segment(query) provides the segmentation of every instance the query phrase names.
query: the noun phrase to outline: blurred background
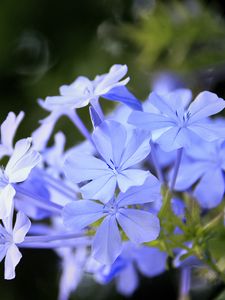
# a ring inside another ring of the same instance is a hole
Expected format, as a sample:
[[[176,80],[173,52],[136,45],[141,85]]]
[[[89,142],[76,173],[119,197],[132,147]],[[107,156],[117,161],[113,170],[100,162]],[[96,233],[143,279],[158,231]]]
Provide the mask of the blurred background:
[[[0,95],[1,107],[0,122],[4,120],[9,111],[25,111],[26,117],[19,130],[18,136],[29,136],[38,125],[39,120],[47,115],[37,104],[37,99],[52,95],[57,95],[59,86],[71,83],[79,74],[93,79],[95,75],[107,72],[113,63],[128,64],[130,80],[128,87],[139,99],[144,100],[152,89],[169,82],[174,86],[185,86],[192,89],[195,94],[204,89],[216,92],[220,97],[225,97],[225,5],[223,1],[188,0],[184,1],[122,0],[66,0],[62,1],[44,0],[35,1],[23,0],[0,0]],[[57,285],[60,274],[60,261],[52,251],[23,251],[24,256],[17,269],[17,278],[9,282],[0,279],[0,298],[4,300],[17,299],[57,299],[58,289]],[[169,271],[154,279],[142,279],[140,287],[130,299],[176,299],[178,275],[176,271]],[[88,276],[71,299],[83,300],[90,299],[97,300],[124,299],[124,297],[117,295],[113,284],[103,287],[96,285]],[[193,299],[211,299],[224,300],[225,296],[221,294],[224,287],[214,281],[206,285],[205,281],[194,285],[192,292]],[[81,138],[77,133],[69,130],[69,121],[63,119],[58,122],[56,130],[68,131],[70,143],[74,143]],[[88,119],[87,110],[81,109],[81,118]],[[3,269],[1,263],[0,274],[3,278]]]

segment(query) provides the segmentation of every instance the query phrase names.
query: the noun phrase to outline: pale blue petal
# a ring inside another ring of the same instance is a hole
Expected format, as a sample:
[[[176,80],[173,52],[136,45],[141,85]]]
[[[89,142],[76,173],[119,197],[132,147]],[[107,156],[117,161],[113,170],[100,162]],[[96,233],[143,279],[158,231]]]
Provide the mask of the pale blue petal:
[[[111,89],[117,86],[125,85],[128,83],[129,79],[129,77],[121,81],[118,80],[122,79],[126,74],[128,69],[126,65],[121,65],[117,64],[115,65],[114,65],[110,68],[109,73],[105,74],[100,77],[101,79],[98,83],[95,89],[95,94],[101,96],[99,95],[103,95],[110,91]]]
[[[192,94],[191,90],[183,88],[178,88],[180,89],[176,89],[170,92],[166,95],[165,96],[170,106],[175,113],[181,111],[179,112],[184,112],[185,108],[186,109],[190,102],[192,98]],[[163,114],[163,111],[162,112]]]
[[[184,110],[190,102],[192,95],[191,91],[187,89],[178,89],[164,95],[158,95],[154,92],[150,94],[149,99],[150,103],[156,107],[160,112],[169,116],[174,119],[175,114],[178,109]]]
[[[124,86],[118,86],[116,87],[115,87],[101,97],[107,98],[106,99],[108,100],[121,102],[121,103],[125,104],[131,108],[137,110],[142,111],[142,106],[140,101]]]
[[[148,156],[147,155],[150,153],[150,136],[148,132],[139,130],[134,130],[123,152],[120,165],[120,169],[126,169],[138,163]]]
[[[209,164],[203,161],[204,162],[197,162],[199,161],[192,163],[191,162],[183,164],[182,163],[179,169],[177,179],[176,178],[175,190],[182,191],[186,190],[187,189],[193,185],[207,170],[209,166]]]
[[[23,119],[24,117],[24,112],[22,111],[16,116],[13,112],[9,112],[5,121],[2,123],[1,128],[1,144],[8,148],[9,153],[7,154],[11,154],[10,152],[12,151],[13,147],[13,140],[18,127]]]
[[[112,121],[106,121],[101,123],[100,126],[95,129],[93,135],[93,141],[98,151],[105,161],[112,167],[117,167],[120,165],[121,157],[125,147],[127,136],[127,135],[125,127],[121,124],[115,121],[110,120]]]
[[[193,124],[189,125],[189,129],[199,136],[202,139],[206,141],[211,142],[220,138],[225,138],[225,128],[221,126],[217,126],[219,125],[215,123],[205,122],[200,121],[198,122],[194,122]]]
[[[151,277],[156,276],[165,271],[166,269],[167,253],[163,252],[156,248],[153,248],[145,246],[141,246],[136,252],[135,257],[136,262],[139,270],[140,270],[143,275]]]
[[[103,209],[103,205],[100,204],[93,201],[87,200],[78,200],[67,204],[63,209],[63,213],[62,213],[64,225],[75,230],[83,229],[85,227],[93,223],[104,216]]]
[[[116,221],[115,216],[107,216],[103,221],[99,227],[97,231],[93,242],[92,251],[93,257],[98,261],[103,264],[112,264],[120,254],[122,250],[122,244],[119,230]]]
[[[95,179],[101,176],[111,176],[112,172],[104,161],[94,157],[95,156],[88,155],[84,153],[78,153],[75,148],[74,153],[72,152],[74,151],[70,152],[70,153],[65,161],[64,171],[66,175],[72,182],[77,183],[87,180]]]
[[[161,199],[160,188],[161,186],[159,180],[154,176],[150,174],[149,175],[147,179],[142,186],[135,186],[128,189],[126,193],[122,193],[122,192],[118,195],[117,200],[118,206],[120,207],[128,205],[141,204],[155,201],[159,201]]]
[[[133,186],[138,186],[143,184],[149,175],[150,174],[149,171],[147,171],[136,169],[129,169],[121,171],[117,176],[117,179],[118,185],[120,189],[123,193],[127,191],[127,189]]]
[[[126,268],[121,271],[116,279],[116,288],[119,293],[125,296],[129,296],[133,294],[136,289],[137,289],[139,281],[137,272],[135,269],[134,265],[131,263],[129,263],[126,267]]]
[[[0,244],[0,261],[1,263],[4,258],[7,252],[8,245],[4,244]]]
[[[4,219],[8,217],[10,215],[13,205],[13,199],[15,195],[15,190],[11,184],[9,184],[4,187],[5,188],[0,189],[0,219]]]
[[[15,183],[24,181],[29,175],[32,169],[40,162],[41,158],[40,154],[36,151],[31,148],[31,143],[32,139],[30,138],[26,138],[28,139],[24,139],[20,140],[16,143],[14,151],[5,169],[5,174],[6,174],[8,178],[10,183]]]
[[[224,109],[225,105],[225,101],[221,98],[219,98],[216,94],[206,91],[204,91],[199,94],[196,98],[190,105],[188,110],[191,114],[190,118],[190,122],[194,122],[207,117],[215,114],[219,112]]]
[[[64,85],[60,87],[60,93],[62,96],[73,97],[78,99],[82,97],[88,97],[93,94],[93,85],[91,81],[86,77],[82,76],[80,76],[76,78],[76,79],[72,84],[68,85]]]
[[[138,127],[139,128],[151,131],[158,129],[165,128],[169,128],[175,126],[176,124],[173,118],[169,117],[159,114],[136,111],[133,111],[130,115],[127,122]]]
[[[158,237],[160,231],[160,227],[159,220],[157,217],[150,213],[145,211],[134,209],[130,209],[120,208],[118,213],[117,214],[117,219],[120,225],[130,240],[135,243],[139,243],[148,242],[154,240]]]
[[[225,187],[223,173],[218,167],[218,169],[210,170],[206,173],[203,176],[197,186],[194,192],[194,196],[195,196],[202,207],[207,208],[212,208],[218,205],[222,200],[224,193]]]
[[[88,105],[90,100],[90,98],[83,95],[82,94],[79,98],[78,94],[73,96],[51,96],[46,98],[46,103],[50,105],[59,106],[63,106],[68,108],[80,108]]]
[[[16,216],[16,221],[13,230],[13,239],[14,243],[19,243],[23,242],[25,237],[31,226],[31,223],[27,216],[23,213],[24,212],[19,211]]]
[[[11,244],[8,249],[6,255],[5,260],[4,277],[5,279],[10,280],[14,278],[15,278],[15,268],[19,262],[22,257],[22,256],[19,250],[15,244]]]
[[[187,128],[183,127],[184,128],[177,127],[173,127],[161,135],[155,142],[159,144],[159,145],[165,152],[169,152],[180,148],[190,148],[192,145],[193,141],[196,141],[196,137],[194,133],[192,132]]]
[[[148,99],[151,104],[155,107],[162,113],[172,118],[174,117],[174,111],[172,106],[171,108],[171,104],[169,100],[168,102],[168,94],[164,95],[160,95],[154,92],[153,92],[149,95]]]
[[[85,185],[81,188],[81,192],[83,196],[83,198],[88,199],[94,199],[99,200],[104,203],[109,202],[107,201],[111,200],[114,195],[115,190],[116,186],[116,176],[114,175],[106,175],[97,178]]]

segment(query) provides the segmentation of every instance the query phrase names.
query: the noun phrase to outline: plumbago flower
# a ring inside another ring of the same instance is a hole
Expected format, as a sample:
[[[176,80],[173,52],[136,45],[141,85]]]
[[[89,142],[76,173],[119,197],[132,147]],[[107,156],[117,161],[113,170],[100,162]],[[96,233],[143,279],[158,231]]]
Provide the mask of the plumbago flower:
[[[112,199],[106,203],[101,203],[90,200],[80,200],[72,202],[66,205],[63,210],[63,218],[65,226],[76,230],[84,228],[100,219],[104,218],[101,224],[98,228],[92,244],[92,254],[95,259],[104,264],[112,264],[120,254],[122,250],[122,242],[118,225],[122,228],[128,238],[134,243],[138,244],[154,240],[158,237],[160,229],[158,218],[152,213],[142,210],[130,207],[131,206],[151,202],[161,197],[160,192],[160,185],[158,180],[153,175],[149,176],[144,185],[140,187],[132,187],[125,193],[120,193],[117,198]]]
[[[212,208],[218,205],[222,200],[224,195],[225,187],[224,173],[225,169],[225,140],[218,140],[210,143],[199,141],[198,145],[192,147],[191,151],[187,151],[186,154],[182,160],[175,187],[176,190],[180,191],[184,191],[188,189],[197,183],[194,189],[193,195],[198,201],[200,205],[204,208]]]
[[[151,112],[141,112],[135,111],[131,113],[128,122],[141,128],[151,131],[153,140],[160,145],[163,150],[168,152],[177,149],[191,147],[196,139],[200,138],[206,141],[210,142],[223,137],[224,138],[225,130],[223,130],[209,120],[208,117],[217,113],[224,109],[225,105],[225,101],[221,98],[219,98],[213,93],[205,91],[199,94],[193,102],[189,105],[191,98],[191,94],[190,90],[183,89],[179,89],[164,95],[159,95],[154,92],[150,94],[149,100],[155,110]]]
[[[93,105],[101,118],[104,118],[102,111],[98,103],[98,100],[100,96],[113,101],[119,101],[135,109],[140,110],[142,109],[141,103],[128,90],[125,86],[129,79],[129,78],[120,81],[125,75],[127,72],[127,65],[115,65],[110,68],[109,73],[98,76],[92,81],[85,77],[81,76],[76,79],[71,85],[63,85],[60,89],[60,96],[51,96],[46,98],[46,102],[40,99],[37,101],[42,108],[50,112],[49,116],[42,120],[41,121],[41,125],[33,132],[32,137],[34,141],[35,149],[42,152],[45,148],[51,135],[55,125],[59,118],[64,115],[68,117],[76,126],[86,139],[90,140],[90,135],[76,112],[76,109],[86,106],[90,103]]]
[[[2,220],[3,226],[0,223],[0,260],[1,262],[5,256],[4,278],[9,280],[15,278],[15,268],[19,262],[22,256],[17,246],[23,242],[26,235],[29,230],[31,225],[30,221],[24,213],[20,212],[17,213],[14,227],[12,227],[13,210],[12,209],[10,216]]]
[[[108,100],[118,101],[124,103],[133,108],[141,110],[141,105],[139,102],[125,87],[129,80],[129,77],[123,80],[121,80],[126,74],[128,69],[126,65],[118,65],[118,64],[111,67],[108,73],[98,76],[92,81],[86,77],[82,76],[78,77],[72,84],[68,85],[63,85],[60,89],[60,96],[48,97],[46,99],[46,103],[65,107],[74,108],[80,108],[88,105],[90,102],[94,104],[100,97],[102,97]]]
[[[19,183],[25,181],[28,177],[30,172],[40,161],[40,154],[31,148],[31,138],[26,138],[28,139],[23,139],[18,141],[15,145],[14,151],[7,164],[5,169],[1,169],[0,174],[0,219],[8,217],[13,206],[13,199],[16,193],[14,186],[15,183]]]
[[[122,192],[124,192],[132,186],[142,185],[149,175],[149,171],[140,170],[132,167],[144,159],[150,152],[149,138],[147,132],[140,130],[135,130],[127,137],[128,133],[125,127],[119,123],[114,121],[103,121],[94,131],[92,137],[93,142],[99,154],[99,158],[83,153],[78,154],[77,151],[74,156],[72,151],[65,161],[65,175],[73,182],[78,183],[90,180],[92,180],[81,188],[81,192],[84,198],[89,199],[95,199],[100,200],[105,203],[112,199],[117,185]]]
[[[13,146],[13,140],[16,133],[17,129],[21,122],[24,117],[24,112],[21,111],[17,117],[13,112],[9,112],[9,113],[6,119],[1,125],[0,129],[1,133],[0,152],[0,159],[5,156],[10,156],[13,152],[14,147]]]
[[[60,279],[59,288],[59,294],[58,299],[60,300],[64,300],[69,299],[70,294],[74,291],[75,291],[77,287],[82,279],[84,271],[84,266],[86,262],[87,256],[87,252],[85,248],[81,247],[76,249],[76,251],[70,248],[61,248],[57,250],[57,254],[60,256],[62,261],[61,266],[62,271]]]
[[[161,251],[156,248],[140,245],[136,245],[130,242],[124,242],[122,252],[112,265],[103,265],[92,259],[89,260],[87,267],[87,271],[93,273],[96,281],[102,284],[108,284],[111,280],[115,279],[116,283],[116,287],[118,292],[126,296],[130,296],[135,291],[138,286],[139,281],[138,270],[143,275],[150,277],[156,276],[160,274],[165,271],[166,267],[167,254]]]

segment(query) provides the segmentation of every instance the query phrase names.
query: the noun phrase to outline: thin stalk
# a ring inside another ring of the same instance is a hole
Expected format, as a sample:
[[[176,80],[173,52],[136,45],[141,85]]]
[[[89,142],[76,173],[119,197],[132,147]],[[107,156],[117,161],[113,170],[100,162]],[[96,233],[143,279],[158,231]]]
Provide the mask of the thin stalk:
[[[191,272],[191,268],[189,267],[185,267],[181,269],[180,274],[180,284],[179,295],[178,300],[190,300],[189,294],[190,288]]]
[[[23,242],[18,245],[20,249],[21,248],[25,248],[40,249],[49,249],[60,248],[69,247],[86,246],[90,246],[92,242],[91,238],[87,238],[83,239],[80,238],[76,240],[69,240],[65,241],[64,239],[63,243],[60,241],[55,241],[46,243],[44,242],[33,242],[31,243],[27,242]]]
[[[17,196],[21,196],[23,197],[25,196],[27,200],[35,206],[39,207],[40,208],[51,212],[55,214],[61,214],[62,208],[62,207],[56,204],[49,201],[47,202],[45,201],[40,197],[36,195],[34,195],[22,188],[18,186],[15,186],[16,192],[17,192]]]
[[[70,119],[78,129],[82,135],[92,143],[93,143],[92,140],[91,136],[88,130],[81,119],[78,115],[76,111],[76,109],[74,112],[68,115]]]
[[[74,192],[73,194],[68,191],[67,191],[59,185],[56,185],[56,184],[52,182],[47,179],[46,182],[46,184],[50,187],[54,189],[65,197],[66,197],[71,200],[74,200],[76,197],[76,193]]]
[[[77,189],[77,191],[71,187],[64,183],[64,181],[53,177],[46,172],[45,171],[41,171],[42,176],[46,178],[45,179],[49,182],[50,181],[52,185],[56,186],[64,191],[63,192],[63,194],[65,190],[68,195],[70,192],[71,196],[74,196],[78,191]]]
[[[24,240],[26,242],[33,243],[46,242],[59,241],[73,239],[88,237],[82,233],[83,234],[72,234],[62,233],[64,234],[53,235],[35,236],[26,236]]]

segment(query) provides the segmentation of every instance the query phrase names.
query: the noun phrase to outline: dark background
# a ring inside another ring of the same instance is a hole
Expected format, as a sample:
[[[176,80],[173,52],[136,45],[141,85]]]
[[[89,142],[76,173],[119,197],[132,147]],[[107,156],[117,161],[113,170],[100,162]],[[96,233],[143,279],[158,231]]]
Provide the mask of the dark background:
[[[29,136],[38,125],[38,120],[47,115],[37,106],[37,99],[52,95],[57,95],[59,86],[65,83],[69,85],[79,74],[93,78],[97,74],[107,72],[110,66],[115,63],[128,64],[131,80],[128,87],[142,100],[147,97],[155,77],[162,72],[171,72],[196,93],[204,89],[213,91],[225,98],[225,5],[223,1],[178,1],[112,0],[66,0],[62,1],[44,0],[35,1],[25,0],[1,0],[0,5],[0,94],[1,108],[0,121],[4,120],[9,111],[25,111],[26,117],[19,130],[18,136]],[[59,269],[60,261],[52,251],[23,251],[23,258],[17,269],[17,278],[11,282],[0,279],[0,299],[6,300],[15,299],[57,299],[57,285],[60,274]],[[151,280],[142,278],[140,287],[131,299],[176,299],[179,273],[173,270]],[[124,299],[117,295],[113,284],[103,287],[95,285],[90,278],[86,278],[72,299],[82,300],[91,299]],[[211,283],[206,286],[200,284],[192,291],[193,299],[215,299],[224,288],[220,283]],[[70,125],[66,119],[61,119],[55,130],[62,130],[69,135],[69,144],[75,144],[82,137],[68,129]],[[84,120],[88,118],[87,109],[81,109],[81,115]],[[3,279],[3,264],[1,264],[0,274]]]

